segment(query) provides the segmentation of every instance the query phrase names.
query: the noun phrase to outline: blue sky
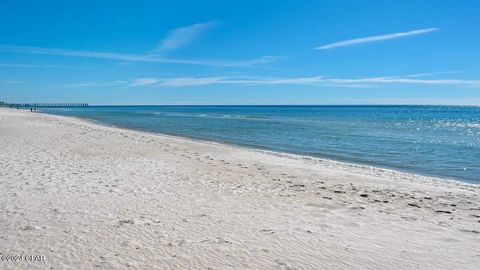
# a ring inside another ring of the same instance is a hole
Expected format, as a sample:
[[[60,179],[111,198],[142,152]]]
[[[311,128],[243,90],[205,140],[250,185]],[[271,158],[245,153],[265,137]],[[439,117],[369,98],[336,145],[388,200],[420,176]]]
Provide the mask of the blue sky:
[[[87,102],[93,104],[480,104],[480,1],[183,1],[47,1],[2,0],[0,5],[0,100],[11,102]]]

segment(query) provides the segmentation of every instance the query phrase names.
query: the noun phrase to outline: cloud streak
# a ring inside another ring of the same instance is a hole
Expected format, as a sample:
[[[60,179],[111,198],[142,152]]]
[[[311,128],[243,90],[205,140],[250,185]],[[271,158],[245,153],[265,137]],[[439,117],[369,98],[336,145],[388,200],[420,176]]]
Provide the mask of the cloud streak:
[[[270,86],[277,85],[308,86],[319,87],[323,86],[334,87],[363,88],[385,85],[413,85],[450,86],[475,87],[480,88],[480,80],[450,79],[436,79],[420,78],[439,74],[452,73],[454,72],[439,72],[435,73],[425,73],[394,76],[355,78],[337,78],[322,76],[296,77],[250,77],[209,76],[197,77],[190,76],[174,77],[145,77],[126,80],[121,80],[105,82],[84,82],[52,86],[55,88],[89,88],[110,86],[123,87],[159,87],[168,88],[187,87],[217,85],[247,86]]]
[[[93,51],[71,50],[37,47],[6,45],[0,45],[0,51],[12,53],[48,55],[89,58],[115,60],[119,61],[140,62],[167,63],[174,64],[201,65],[206,66],[229,67],[247,67],[262,64],[272,63],[280,59],[280,57],[272,56],[263,56],[255,59],[247,60],[219,61],[221,60],[184,60],[167,58],[156,55],[148,54],[144,55],[128,54],[124,54],[112,52],[99,52]]]
[[[173,78],[163,79],[159,85],[159,86],[170,87],[177,87],[196,86],[200,86],[226,83],[228,82],[227,77],[176,77],[178,78]]]
[[[139,78],[137,79],[133,79],[130,85],[131,86],[145,86],[155,84],[159,82],[159,80],[155,78]]]
[[[168,34],[152,52],[153,53],[160,53],[168,51],[177,49],[185,46],[193,40],[197,38],[213,27],[217,24],[215,21],[209,21],[211,22],[198,23],[184,27],[175,29],[169,32]]]
[[[136,79],[131,82],[130,86],[141,86],[148,85],[166,87],[179,87],[194,86],[217,85],[238,85],[243,86],[276,85],[296,85],[319,86],[327,86],[350,87],[355,88],[376,85],[398,85],[402,84],[419,85],[431,85],[469,86],[480,87],[480,80],[441,79],[416,79],[416,77],[427,76],[423,74],[412,75],[385,77],[351,78],[332,78],[321,76],[286,78],[243,78],[221,77],[185,77],[163,78],[143,78],[142,81],[150,83],[146,84],[139,84]]]
[[[119,86],[126,85],[128,81],[116,80],[118,81],[102,82],[87,82],[71,83],[51,86],[52,88],[59,89],[68,89],[73,88],[71,89],[82,88],[89,88],[102,87],[115,86]]]
[[[366,43],[376,42],[401,38],[411,36],[420,35],[440,30],[437,28],[427,28],[423,29],[414,30],[406,32],[401,32],[382,35],[373,36],[353,39],[336,42],[316,47],[315,49],[320,50],[332,49],[341,47],[350,46]]]

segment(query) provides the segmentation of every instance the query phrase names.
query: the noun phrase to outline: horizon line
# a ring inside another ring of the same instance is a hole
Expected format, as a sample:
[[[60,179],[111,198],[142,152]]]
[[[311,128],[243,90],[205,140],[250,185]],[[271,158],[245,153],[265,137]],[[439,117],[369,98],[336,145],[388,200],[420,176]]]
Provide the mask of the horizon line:
[[[88,104],[88,107],[124,107],[159,106],[167,106],[171,107],[176,106],[182,107],[183,106],[199,106],[197,107],[206,106],[459,106],[480,107],[480,103],[476,104],[453,104],[431,103],[433,104],[425,103],[412,104],[406,103],[374,103],[370,104],[366,103],[334,103],[312,104],[91,104],[87,102],[30,102],[12,103],[4,102],[7,106],[11,104],[67,104]],[[87,107],[78,107],[81,108],[85,108]]]

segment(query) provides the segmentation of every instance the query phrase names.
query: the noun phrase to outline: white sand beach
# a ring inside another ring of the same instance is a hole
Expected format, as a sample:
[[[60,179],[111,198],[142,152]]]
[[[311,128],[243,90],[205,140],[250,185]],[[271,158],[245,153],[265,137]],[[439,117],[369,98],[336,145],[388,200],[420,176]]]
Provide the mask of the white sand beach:
[[[291,155],[271,153],[208,142],[146,133],[99,125],[78,119],[4,108],[0,110],[0,255],[45,255],[45,261],[0,261],[0,269],[332,269],[480,269],[480,186],[369,167]]]

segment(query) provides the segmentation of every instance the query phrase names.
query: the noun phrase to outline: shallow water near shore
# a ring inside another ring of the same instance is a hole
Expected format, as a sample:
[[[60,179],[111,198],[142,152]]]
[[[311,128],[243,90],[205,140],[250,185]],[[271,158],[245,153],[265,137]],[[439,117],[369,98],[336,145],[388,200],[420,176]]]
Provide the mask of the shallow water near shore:
[[[111,125],[138,130],[197,138],[278,151],[370,165],[435,176],[460,180],[473,183],[480,183],[480,107],[460,106],[92,106],[80,108],[41,108],[43,112],[60,115],[80,117]]]

